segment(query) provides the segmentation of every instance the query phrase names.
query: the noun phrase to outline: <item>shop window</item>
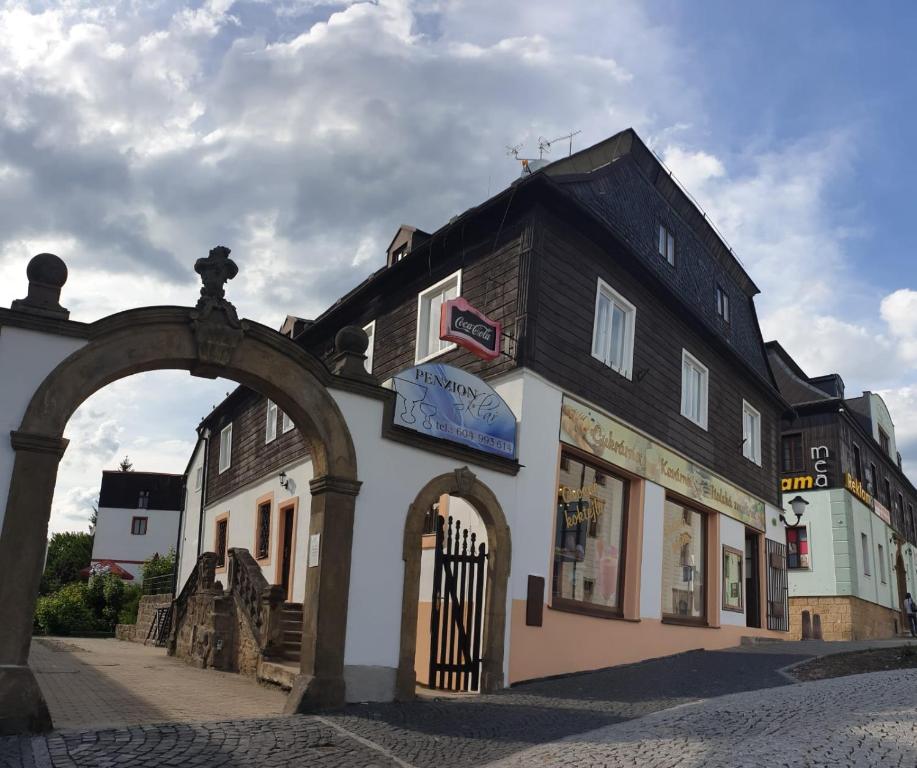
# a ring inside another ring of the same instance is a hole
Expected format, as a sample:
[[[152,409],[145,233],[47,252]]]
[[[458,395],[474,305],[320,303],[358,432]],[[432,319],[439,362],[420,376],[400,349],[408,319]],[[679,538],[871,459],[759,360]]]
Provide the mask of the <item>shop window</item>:
[[[266,405],[266,418],[265,443],[269,443],[276,439],[277,433],[278,407],[272,400],[268,399]]]
[[[148,509],[149,507],[150,492],[147,490],[141,490],[139,493],[137,508],[140,509]]]
[[[592,348],[592,355],[618,373],[627,378],[631,377],[633,362],[633,353],[636,307],[599,278],[597,290]]]
[[[708,422],[708,369],[687,351],[683,349],[682,374],[682,395],[681,414],[702,428],[706,430]]]
[[[862,474],[862,464],[860,450],[856,444],[853,444],[854,473],[857,480],[862,482],[863,477]]]
[[[666,259],[669,264],[675,266],[675,237],[666,227],[660,224],[658,231],[658,235],[657,248],[659,255]]]
[[[419,363],[436,356],[448,350],[455,348],[456,344],[440,339],[440,326],[443,304],[447,301],[459,297],[461,288],[461,272],[460,270],[418,294],[418,317],[415,362]]]
[[[807,535],[807,528],[804,526],[788,527],[786,530],[787,554],[787,569],[810,569],[809,546]]]
[[[363,327],[363,329],[368,338],[368,345],[366,351],[366,358],[364,362],[365,368],[368,373],[372,374],[373,370],[374,337],[375,335],[375,320]]]
[[[743,598],[744,582],[743,574],[744,553],[740,550],[725,546],[723,546],[723,563],[722,606],[724,610],[739,612],[744,612]]]
[[[232,422],[222,429],[220,435],[218,470],[220,474],[225,471],[230,467],[231,461],[232,437]]]
[[[216,520],[215,543],[215,552],[217,556],[216,568],[224,568],[226,565],[228,526],[228,517],[224,517]]]
[[[729,296],[721,286],[717,284],[716,289],[716,305],[717,313],[726,323],[730,323],[730,311]]]
[[[861,547],[863,562],[863,571],[864,575],[870,576],[871,574],[870,552],[868,538],[865,533],[861,533]]]
[[[667,499],[665,503],[663,539],[662,580],[662,618],[699,622],[706,618],[706,602],[707,562],[706,555],[707,515],[677,502]]]
[[[270,549],[271,509],[271,502],[267,501],[258,505],[257,516],[257,521],[256,559],[263,559],[268,557]]]
[[[743,400],[743,456],[756,464],[761,465],[761,420],[760,413],[753,407]]]
[[[131,535],[144,535],[147,533],[148,517],[133,517],[131,527]]]
[[[879,544],[878,547],[878,567],[880,579],[882,583],[887,583],[885,560],[885,554],[883,545]]]
[[[804,463],[803,438],[801,433],[797,433],[783,436],[781,441],[782,471],[788,473],[802,472],[805,468]]]
[[[624,537],[628,482],[590,463],[571,457],[566,457],[566,469],[561,469],[558,492],[554,564],[552,607],[589,613],[618,615],[621,609]],[[605,476],[603,485],[596,482],[597,473]]]

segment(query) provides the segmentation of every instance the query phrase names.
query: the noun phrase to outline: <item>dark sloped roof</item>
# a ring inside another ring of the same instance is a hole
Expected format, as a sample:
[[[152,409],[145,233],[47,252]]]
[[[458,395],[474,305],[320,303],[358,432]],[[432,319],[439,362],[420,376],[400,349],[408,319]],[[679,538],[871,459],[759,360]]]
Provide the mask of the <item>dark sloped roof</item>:
[[[810,383],[809,378],[782,346],[776,341],[766,342],[767,351],[771,369],[781,395],[789,402],[794,405],[822,400],[827,401],[837,399],[832,397],[826,392]]]
[[[104,471],[99,500],[99,507],[137,509],[141,491],[147,491],[149,495],[146,509],[155,510],[178,510],[182,508],[183,496],[183,475],[158,473],[140,472]]]

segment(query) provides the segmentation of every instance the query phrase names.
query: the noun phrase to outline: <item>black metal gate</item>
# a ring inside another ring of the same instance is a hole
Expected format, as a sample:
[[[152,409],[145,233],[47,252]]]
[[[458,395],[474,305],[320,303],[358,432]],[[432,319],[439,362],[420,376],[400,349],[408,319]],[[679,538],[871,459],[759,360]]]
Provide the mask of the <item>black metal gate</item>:
[[[461,523],[450,516],[447,523],[441,516],[437,516],[431,621],[429,684],[431,688],[459,691],[476,691],[479,685],[482,621],[487,553],[485,543],[476,543],[476,535],[461,527]]]
[[[767,629],[789,631],[788,602],[788,589],[785,545],[766,538],[767,566]]]

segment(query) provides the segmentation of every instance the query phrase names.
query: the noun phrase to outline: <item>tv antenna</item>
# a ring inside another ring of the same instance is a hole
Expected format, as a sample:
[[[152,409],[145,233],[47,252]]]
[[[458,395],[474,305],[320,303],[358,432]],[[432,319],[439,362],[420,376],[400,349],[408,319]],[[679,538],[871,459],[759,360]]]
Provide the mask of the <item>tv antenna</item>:
[[[572,155],[573,137],[581,133],[581,130],[575,130],[565,135],[549,140],[539,137],[538,141],[539,153],[539,159],[543,159],[544,152],[549,152],[553,143],[564,140],[568,140],[568,156]]]

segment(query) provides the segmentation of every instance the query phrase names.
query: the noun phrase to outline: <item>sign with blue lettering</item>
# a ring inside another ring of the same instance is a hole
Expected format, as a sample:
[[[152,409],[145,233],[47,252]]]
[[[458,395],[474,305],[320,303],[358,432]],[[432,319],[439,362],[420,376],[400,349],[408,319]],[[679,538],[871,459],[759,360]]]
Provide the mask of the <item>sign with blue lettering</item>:
[[[499,395],[482,380],[460,369],[444,364],[427,363],[406,370],[393,377],[394,390],[397,394],[393,421],[394,425],[506,458],[514,459],[516,444],[516,422],[514,414]]]

